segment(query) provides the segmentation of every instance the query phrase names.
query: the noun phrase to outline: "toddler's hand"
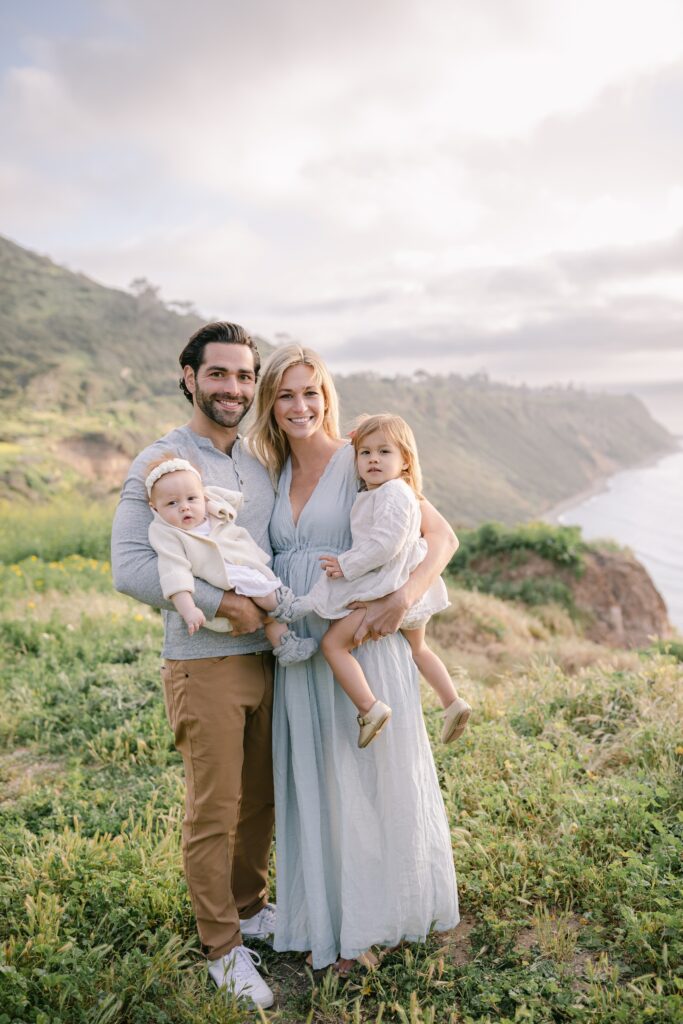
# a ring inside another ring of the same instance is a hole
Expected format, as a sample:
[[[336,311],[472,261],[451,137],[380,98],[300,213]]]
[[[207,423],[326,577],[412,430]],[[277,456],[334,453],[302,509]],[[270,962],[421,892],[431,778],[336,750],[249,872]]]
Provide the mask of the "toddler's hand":
[[[185,620],[188,627],[188,632],[190,636],[199,630],[205,624],[206,620],[204,613],[197,607],[191,614],[187,616]]]
[[[335,556],[326,556],[328,555],[320,557],[321,566],[329,578],[343,578],[344,575],[338,560]]]

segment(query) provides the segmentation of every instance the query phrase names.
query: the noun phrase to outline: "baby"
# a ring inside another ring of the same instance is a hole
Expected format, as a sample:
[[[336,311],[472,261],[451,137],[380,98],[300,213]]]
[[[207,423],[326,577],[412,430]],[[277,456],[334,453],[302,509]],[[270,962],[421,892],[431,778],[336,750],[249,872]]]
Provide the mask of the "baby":
[[[150,465],[145,483],[154,518],[149,528],[149,540],[158,555],[159,573],[163,596],[170,600],[187,625],[190,636],[202,627],[217,631],[230,631],[228,619],[217,618],[207,622],[204,614],[196,605],[193,598],[195,575],[217,587],[250,597],[259,607],[277,617],[283,598],[288,605],[293,596],[268,567],[269,557],[255,542],[247,531],[235,524],[236,515],[244,500],[240,493],[216,487],[203,487],[199,471],[188,460],[170,455]],[[286,665],[307,660],[318,647],[316,640],[299,637],[280,622],[269,617],[265,624],[265,632],[280,663]]]
[[[352,548],[336,556],[330,554],[320,558],[324,572],[306,596],[283,601],[285,620],[290,622],[312,612],[332,622],[321,643],[322,651],[339,683],[358,709],[359,747],[366,747],[377,735],[390,718],[392,709],[375,697],[361,667],[351,653],[355,646],[354,637],[364,614],[364,608],[349,612],[349,603],[367,601],[387,595],[403,585],[414,568],[425,558],[427,547],[420,535],[421,473],[413,431],[401,417],[388,413],[363,418],[353,435],[357,472],[363,486],[351,510]],[[436,692],[444,708],[443,743],[461,736],[472,709],[458,694],[443,661],[425,644],[425,627],[431,615],[449,606],[444,580],[439,578],[405,614],[401,627],[419,671]]]

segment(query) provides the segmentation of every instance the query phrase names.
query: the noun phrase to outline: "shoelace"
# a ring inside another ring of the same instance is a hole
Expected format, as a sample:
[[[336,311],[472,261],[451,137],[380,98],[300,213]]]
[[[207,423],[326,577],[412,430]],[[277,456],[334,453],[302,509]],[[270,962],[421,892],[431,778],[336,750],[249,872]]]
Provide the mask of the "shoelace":
[[[245,946],[236,948],[233,964],[233,979],[236,984],[240,984],[249,979],[253,970],[261,965],[261,957],[257,952]]]

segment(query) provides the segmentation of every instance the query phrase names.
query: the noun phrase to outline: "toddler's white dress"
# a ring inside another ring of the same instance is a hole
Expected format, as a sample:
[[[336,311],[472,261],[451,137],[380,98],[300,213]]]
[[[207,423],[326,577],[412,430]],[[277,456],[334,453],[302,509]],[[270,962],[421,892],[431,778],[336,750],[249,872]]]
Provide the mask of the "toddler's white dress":
[[[421,515],[418,501],[411,487],[401,479],[394,479],[370,490],[360,492],[354,501],[350,518],[352,547],[337,557],[345,578],[330,578],[323,572],[307,596],[297,602],[297,611],[313,612],[322,618],[331,620],[347,616],[350,602],[374,600],[393,592],[406,582],[409,575],[426,556],[427,546],[420,534]],[[406,614],[400,628],[413,628],[425,624],[430,616],[450,606],[444,581],[440,577]]]

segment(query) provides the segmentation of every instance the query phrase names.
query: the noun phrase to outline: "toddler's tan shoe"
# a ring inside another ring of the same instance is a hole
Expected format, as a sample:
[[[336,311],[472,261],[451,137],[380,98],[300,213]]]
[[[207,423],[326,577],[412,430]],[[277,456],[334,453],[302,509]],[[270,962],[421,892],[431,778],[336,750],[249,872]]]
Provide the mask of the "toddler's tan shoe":
[[[461,736],[466,726],[472,710],[470,705],[459,696],[444,710],[444,722],[441,737],[443,743],[453,742]]]
[[[358,747],[362,749],[366,747],[379,733],[384,726],[388,721],[392,713],[391,708],[378,699],[366,714],[357,716],[359,727]]]

